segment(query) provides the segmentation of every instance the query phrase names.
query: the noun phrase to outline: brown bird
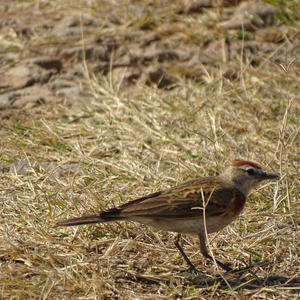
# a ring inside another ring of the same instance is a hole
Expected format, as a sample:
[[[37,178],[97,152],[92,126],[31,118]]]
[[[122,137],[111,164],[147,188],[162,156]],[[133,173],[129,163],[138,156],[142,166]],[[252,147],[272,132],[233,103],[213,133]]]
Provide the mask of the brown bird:
[[[195,267],[183,250],[179,242],[182,234],[188,234],[199,235],[200,250],[204,257],[210,260],[214,259],[209,255],[206,244],[206,236],[210,233],[216,232],[228,225],[239,216],[243,209],[249,192],[264,180],[280,178],[277,174],[270,173],[254,162],[243,160],[234,160],[228,168],[221,174],[216,176],[199,178],[182,184],[164,191],[160,191],[128,202],[120,206],[103,211],[98,214],[79,217],[61,221],[56,224],[58,226],[71,226],[96,223],[103,223],[117,221],[133,221],[148,225],[160,230],[170,231],[178,233],[174,241],[176,246],[190,268],[196,271]],[[218,265],[227,271],[232,271],[229,266],[217,260],[215,260]]]

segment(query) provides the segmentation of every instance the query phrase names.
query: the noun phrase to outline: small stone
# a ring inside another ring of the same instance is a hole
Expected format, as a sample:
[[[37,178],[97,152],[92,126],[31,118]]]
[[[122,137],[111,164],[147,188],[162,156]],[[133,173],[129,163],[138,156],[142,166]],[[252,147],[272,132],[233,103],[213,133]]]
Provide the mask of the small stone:
[[[58,78],[56,79],[49,84],[52,89],[57,90],[61,89],[66,88],[74,87],[75,85],[75,83],[69,80]]]
[[[36,63],[31,63],[35,60],[29,60],[23,62],[19,65],[12,68],[8,70],[4,79],[0,83],[0,88],[10,88],[19,89],[31,86],[37,83],[46,83],[50,79],[54,72],[51,68],[42,68]]]
[[[9,89],[13,88],[14,89],[18,89],[26,87],[31,85],[34,84],[34,79],[29,76],[17,76],[7,75],[0,83],[0,88],[3,89]]]
[[[31,73],[32,73],[30,68],[31,67],[25,64],[21,64],[8,70],[7,75],[22,77],[30,77]]]
[[[7,93],[0,95],[0,110],[2,110],[6,109],[12,105],[14,101],[18,98],[18,96],[17,92],[7,92]]]

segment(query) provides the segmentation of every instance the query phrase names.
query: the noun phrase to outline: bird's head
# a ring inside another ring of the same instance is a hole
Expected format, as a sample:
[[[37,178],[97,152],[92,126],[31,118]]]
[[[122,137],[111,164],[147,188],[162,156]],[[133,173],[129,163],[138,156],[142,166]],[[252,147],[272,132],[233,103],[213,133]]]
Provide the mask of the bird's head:
[[[265,180],[271,180],[280,179],[278,174],[271,173],[255,162],[243,160],[239,160],[235,159],[237,160],[232,161],[231,165],[227,168],[223,174],[232,181],[237,188],[245,195],[249,193],[251,189],[255,188],[260,183]]]

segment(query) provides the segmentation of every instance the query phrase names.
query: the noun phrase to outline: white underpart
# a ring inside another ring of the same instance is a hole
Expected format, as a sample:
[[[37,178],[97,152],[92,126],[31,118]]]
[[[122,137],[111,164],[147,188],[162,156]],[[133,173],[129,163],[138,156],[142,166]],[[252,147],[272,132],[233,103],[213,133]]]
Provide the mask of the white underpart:
[[[162,230],[181,233],[183,234],[187,233],[190,234],[194,234],[205,233],[205,230],[202,217],[190,218],[167,219],[144,217],[134,217],[130,220],[144,224],[148,225],[158,230]],[[233,214],[230,214],[225,217],[214,217],[206,218],[206,225],[207,233],[211,233],[216,232],[222,229],[231,223],[237,216]]]

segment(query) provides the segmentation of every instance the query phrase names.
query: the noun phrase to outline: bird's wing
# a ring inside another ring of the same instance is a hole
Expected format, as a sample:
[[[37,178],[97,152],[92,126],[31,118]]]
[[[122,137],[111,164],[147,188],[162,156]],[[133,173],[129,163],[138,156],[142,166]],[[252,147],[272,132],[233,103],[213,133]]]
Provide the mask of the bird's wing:
[[[129,202],[123,205],[118,208],[120,215],[126,217],[134,217],[138,216],[143,217],[185,218],[190,217],[195,217],[203,214],[205,208],[205,216],[218,216],[226,213],[234,201],[236,190],[230,186],[224,186],[224,183],[212,177],[209,182],[207,179],[203,181],[202,179],[192,181],[165,191],[154,193],[149,195]]]

